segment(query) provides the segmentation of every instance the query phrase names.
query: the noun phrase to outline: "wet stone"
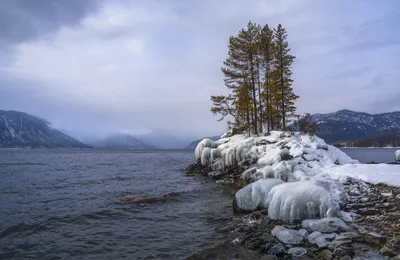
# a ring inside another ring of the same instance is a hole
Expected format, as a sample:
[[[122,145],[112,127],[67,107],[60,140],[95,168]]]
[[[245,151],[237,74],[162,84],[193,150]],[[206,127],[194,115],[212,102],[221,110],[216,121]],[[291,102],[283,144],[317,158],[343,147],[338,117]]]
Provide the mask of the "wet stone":
[[[336,257],[350,256],[353,255],[353,250],[349,247],[340,247],[336,248],[333,252],[333,255]]]
[[[328,250],[324,250],[319,254],[319,258],[317,259],[324,260],[329,260],[333,259],[332,252]]]
[[[278,260],[278,258],[274,255],[265,255],[261,257],[260,260]]]
[[[273,246],[269,249],[268,253],[276,255],[283,254],[285,250],[284,246],[280,243],[278,244],[277,244]]]

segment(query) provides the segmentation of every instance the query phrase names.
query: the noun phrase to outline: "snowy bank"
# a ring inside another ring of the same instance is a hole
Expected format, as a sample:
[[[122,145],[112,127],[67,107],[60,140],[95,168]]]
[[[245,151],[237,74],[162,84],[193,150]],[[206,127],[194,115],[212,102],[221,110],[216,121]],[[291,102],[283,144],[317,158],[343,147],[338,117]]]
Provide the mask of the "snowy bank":
[[[238,210],[251,211],[260,208],[268,209],[268,215],[270,219],[281,220],[288,222],[299,221],[312,218],[341,217],[340,205],[346,204],[346,196],[342,182],[353,179],[375,183],[382,182],[392,185],[400,185],[400,167],[395,165],[364,165],[351,158],[339,149],[326,143],[320,138],[306,134],[272,131],[268,136],[256,137],[248,137],[244,135],[235,135],[231,137],[226,137],[216,142],[206,139],[199,143],[195,151],[196,157],[204,167],[208,167],[210,176],[218,176],[233,177],[228,174],[231,169],[239,166],[243,171],[239,177],[249,185],[236,192],[234,205]]]
[[[342,180],[351,177],[355,179],[374,184],[383,183],[392,186],[396,186],[400,187],[400,165],[390,164],[351,164],[347,165],[343,165],[323,168],[323,174],[325,174],[332,179],[337,180]]]

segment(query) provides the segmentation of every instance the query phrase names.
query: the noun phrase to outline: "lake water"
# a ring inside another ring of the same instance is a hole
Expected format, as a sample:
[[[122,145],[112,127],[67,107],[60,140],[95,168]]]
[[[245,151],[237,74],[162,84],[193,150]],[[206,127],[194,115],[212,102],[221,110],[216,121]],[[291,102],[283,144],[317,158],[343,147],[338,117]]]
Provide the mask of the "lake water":
[[[399,149],[400,149],[400,148],[342,148],[341,150],[347,154],[354,159],[358,159],[361,163],[365,163],[373,161],[377,163],[385,163],[394,162],[395,160],[395,151]]]
[[[226,234],[215,232],[219,227],[230,220],[232,216],[231,204],[233,193],[229,187],[221,185],[201,176],[186,176],[183,169],[195,159],[192,151],[114,151],[88,150],[0,150],[0,259],[182,259],[195,252],[225,240]],[[145,196],[155,199],[154,203],[137,205],[121,203],[121,199],[128,196]]]
[[[227,238],[227,234],[216,231],[233,218],[231,206],[233,191],[229,186],[224,186],[202,176],[186,176],[184,170],[194,159],[193,151],[118,151],[96,150],[0,150],[0,259],[183,259],[194,253],[223,241]],[[373,161],[380,162],[393,161],[395,149],[342,149],[351,156],[363,162]],[[152,198],[154,203],[135,204],[123,203],[121,199],[140,196]]]

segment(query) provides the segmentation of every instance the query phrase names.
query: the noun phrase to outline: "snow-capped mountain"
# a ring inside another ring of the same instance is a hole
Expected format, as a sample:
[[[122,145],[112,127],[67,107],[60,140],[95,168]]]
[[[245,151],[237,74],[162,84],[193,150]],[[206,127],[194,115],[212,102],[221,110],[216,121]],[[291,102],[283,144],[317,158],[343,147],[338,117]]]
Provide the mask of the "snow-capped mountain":
[[[90,147],[65,134],[51,127],[50,123],[46,120],[26,113],[15,111],[6,111],[0,110],[0,147],[5,148],[17,148],[34,147],[57,148],[88,148]]]
[[[133,137],[128,134],[118,133],[116,134],[112,134],[103,139],[94,141],[90,143],[93,147],[100,148],[122,149],[154,149],[155,147],[144,144],[143,142],[138,139]]]
[[[375,114],[370,114],[362,112],[358,112],[347,110],[341,110],[333,113],[323,114],[314,114],[313,118],[319,126],[318,136],[329,143],[334,143],[340,141],[351,140],[363,138],[368,138],[400,133],[400,111],[387,113]]]

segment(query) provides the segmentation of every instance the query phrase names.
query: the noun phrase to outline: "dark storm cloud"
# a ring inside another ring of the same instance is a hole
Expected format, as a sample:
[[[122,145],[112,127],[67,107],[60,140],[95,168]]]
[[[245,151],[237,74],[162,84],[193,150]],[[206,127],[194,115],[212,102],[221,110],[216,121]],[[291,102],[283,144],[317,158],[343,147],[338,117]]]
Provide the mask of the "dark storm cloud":
[[[300,97],[297,103],[299,112],[330,112],[344,108],[360,111],[377,112],[400,110],[399,96],[398,71],[400,67],[400,37],[398,33],[400,2],[396,0],[378,1],[373,0],[331,1],[307,0],[256,0],[248,1],[236,0],[170,1],[148,0],[144,1],[122,0],[85,1],[81,0],[32,0],[20,1],[2,0],[0,4],[0,41],[3,45],[0,49],[0,109],[10,109],[21,110],[46,118],[59,128],[75,131],[104,133],[110,131],[140,132],[156,129],[164,129],[180,135],[187,134],[198,136],[219,134],[226,128],[225,124],[216,122],[210,111],[210,95],[218,95],[227,93],[220,68],[226,56],[229,36],[234,35],[250,20],[274,27],[281,22],[288,30],[288,38],[293,54],[297,57],[293,66],[294,90]]]
[[[71,25],[75,25],[83,17],[89,13],[96,11],[96,8],[101,4],[102,0],[2,0],[0,3],[0,45],[4,45],[13,44],[31,39],[39,36],[43,34],[56,31],[60,26]]]

